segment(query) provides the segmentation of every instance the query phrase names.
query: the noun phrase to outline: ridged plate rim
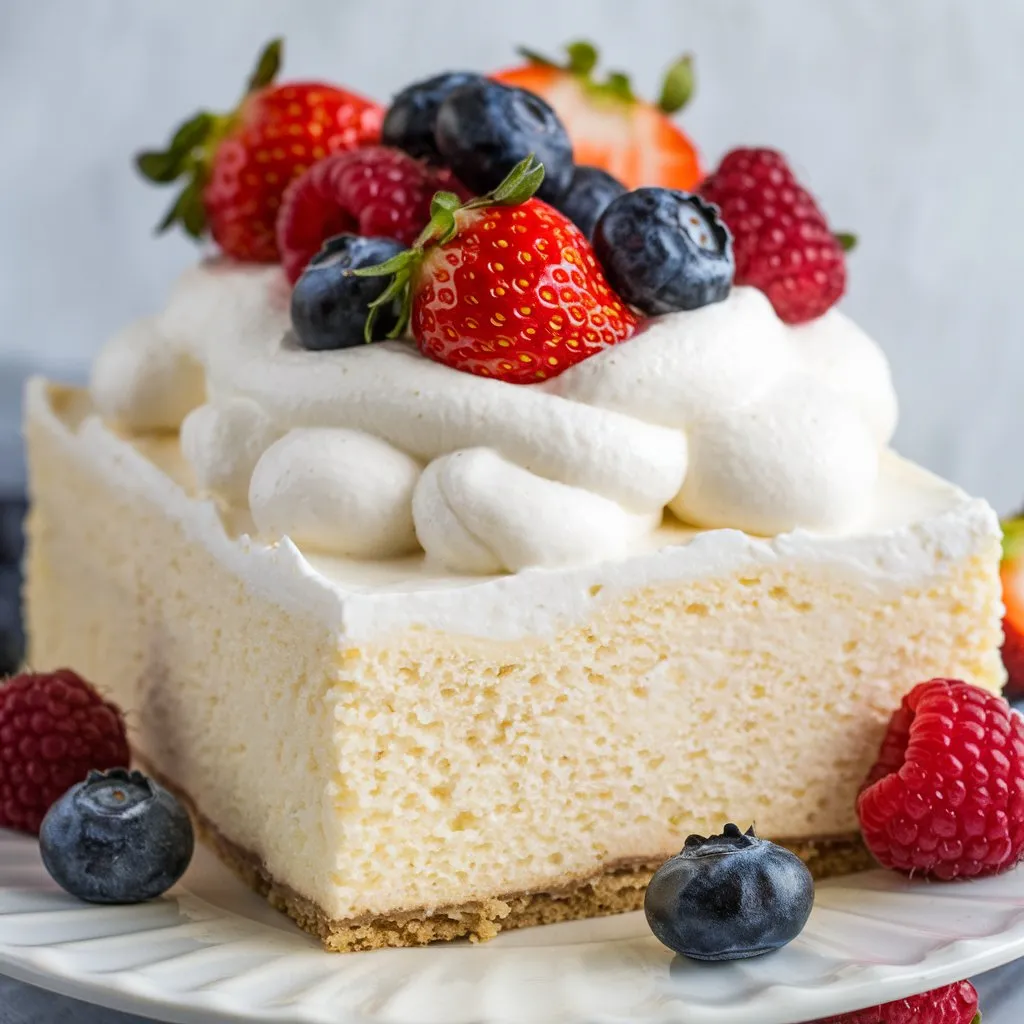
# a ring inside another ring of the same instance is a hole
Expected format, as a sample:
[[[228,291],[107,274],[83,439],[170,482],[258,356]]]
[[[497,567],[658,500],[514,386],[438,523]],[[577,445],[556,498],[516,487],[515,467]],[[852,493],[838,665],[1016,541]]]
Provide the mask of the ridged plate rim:
[[[889,872],[873,871],[820,883],[814,914],[803,935],[778,954],[733,964],[695,965],[674,958],[650,936],[641,914],[525,929],[480,946],[465,944],[342,955],[326,953],[229,874],[208,851],[200,850],[184,881],[161,900],[136,907],[92,907],[61,893],[45,874],[33,839],[0,830],[0,974],[109,1008],[182,1024],[234,1021],[329,1024],[791,1024],[909,995],[989,970],[1024,955],[1024,866],[995,879],[952,884],[911,881]]]

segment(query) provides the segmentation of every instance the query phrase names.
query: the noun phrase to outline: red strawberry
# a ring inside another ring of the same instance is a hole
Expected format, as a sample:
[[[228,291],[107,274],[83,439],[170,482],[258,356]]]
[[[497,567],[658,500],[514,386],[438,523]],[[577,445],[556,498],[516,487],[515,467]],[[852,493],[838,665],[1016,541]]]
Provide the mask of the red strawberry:
[[[719,207],[723,219],[732,232],[736,270],[735,284],[753,286],[766,293],[780,318],[790,324],[803,323],[822,315],[842,297],[847,282],[844,248],[853,245],[851,235],[834,236],[813,197],[797,181],[781,153],[768,149],[736,149],[725,155],[718,169],[701,184],[699,193]]]
[[[590,43],[580,42],[568,45],[569,62],[563,66],[525,50],[519,51],[529,60],[526,64],[496,72],[491,77],[508,85],[522,88],[541,96],[553,107],[572,139],[575,163],[603,168],[630,189],[646,185],[666,187],[692,191],[702,177],[699,156],[692,142],[668,115],[682,109],[693,91],[692,59],[684,57],[668,71],[659,105],[636,98],[626,75],[613,71],[603,83],[592,78],[599,54]]]
[[[277,39],[265,49],[249,82],[247,92],[238,108],[227,116],[201,112],[179,128],[166,151],[142,152],[137,159],[138,170],[151,181],[166,184],[184,177],[188,183],[160,225],[162,231],[179,222],[192,237],[201,237],[207,229],[223,251],[237,260],[272,263],[278,259],[275,224],[284,191],[290,182],[316,161],[330,154],[378,141],[384,109],[359,95],[319,82],[299,82],[271,85],[280,65],[282,43]]]
[[[117,706],[103,700],[94,688],[69,669],[43,674],[24,673],[0,684],[0,826],[36,834],[48,808],[74,784],[84,779],[89,771],[128,766],[130,755],[123,718]]]
[[[632,336],[638,320],[610,288],[585,237],[571,221],[533,195],[543,178],[543,167],[528,157],[490,194],[462,205],[452,193],[440,193],[433,199],[433,218],[414,247],[380,266],[354,272],[362,276],[394,274],[394,280],[375,305],[387,305],[404,292],[403,314],[391,336],[399,334],[411,314],[412,333],[424,355],[463,371],[518,384],[534,383],[554,376],[591,355]]]
[[[1003,525],[1004,537],[1001,576],[1005,609],[1003,658],[1009,676],[1004,694],[1011,699],[1024,698],[1024,515],[1006,521]]]
[[[968,981],[962,981],[957,983],[914,996],[866,1009],[827,1017],[808,1024],[981,1024],[978,1012],[978,995],[973,985]]]
[[[865,844],[882,866],[946,880],[995,874],[1015,866],[1024,852],[1024,719],[1001,698],[960,680],[936,679],[914,686],[891,719],[876,763],[869,774],[856,805]]]
[[[328,238],[344,233],[393,238],[410,246],[430,219],[430,205],[433,195],[440,190],[453,190],[465,197],[469,196],[448,170],[429,167],[400,150],[382,146],[373,146],[332,155],[316,163],[291,183],[286,191],[277,221],[277,237],[283,264],[290,281],[295,282],[304,268]]]

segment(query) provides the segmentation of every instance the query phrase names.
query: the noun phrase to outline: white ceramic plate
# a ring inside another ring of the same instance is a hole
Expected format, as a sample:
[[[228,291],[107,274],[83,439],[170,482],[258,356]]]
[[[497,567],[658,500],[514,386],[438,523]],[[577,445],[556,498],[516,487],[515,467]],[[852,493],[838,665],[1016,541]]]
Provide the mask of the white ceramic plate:
[[[894,874],[878,871],[820,883],[814,912],[802,936],[780,953],[733,964],[694,964],[674,957],[651,937],[641,913],[516,931],[483,945],[462,944],[331,956],[233,878],[206,850],[200,850],[183,883],[164,899],[133,907],[96,907],[66,896],[46,876],[33,840],[0,830],[0,973],[112,1008],[175,1022],[248,1021],[384,1024],[789,1024],[910,995],[993,968],[1024,954],[1024,868],[994,879],[954,885],[911,883]]]

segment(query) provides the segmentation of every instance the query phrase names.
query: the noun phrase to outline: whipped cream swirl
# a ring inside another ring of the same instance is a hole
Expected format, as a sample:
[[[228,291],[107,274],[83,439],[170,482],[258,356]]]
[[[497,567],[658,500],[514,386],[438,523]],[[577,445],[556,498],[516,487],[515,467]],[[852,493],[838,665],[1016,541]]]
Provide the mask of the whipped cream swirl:
[[[91,392],[101,415],[132,431],[181,427],[182,450],[202,491],[233,507],[248,504],[258,532],[269,539],[286,535],[312,549],[365,558],[387,558],[422,547],[428,557],[457,573],[490,573],[581,564],[619,557],[660,523],[665,509],[695,526],[773,535],[797,528],[835,534],[856,529],[869,510],[881,454],[896,425],[896,402],[886,360],[875,344],[838,310],[799,328],[786,327],[757,290],[736,287],[725,302],[650,320],[632,339],[583,361],[549,382],[521,386],[466,374],[425,358],[404,341],[313,353],[297,347],[290,331],[287,284],[278,269],[205,264],[184,274],[163,314],[135,325],[111,341],[95,364]]]

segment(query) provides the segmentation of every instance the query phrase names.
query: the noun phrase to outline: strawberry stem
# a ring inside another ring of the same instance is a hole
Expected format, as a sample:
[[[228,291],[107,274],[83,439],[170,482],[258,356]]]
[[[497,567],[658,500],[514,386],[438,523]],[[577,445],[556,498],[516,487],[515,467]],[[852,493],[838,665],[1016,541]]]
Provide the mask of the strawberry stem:
[[[859,240],[857,235],[849,232],[835,232],[834,237],[844,252],[851,252],[857,247]]]
[[[531,154],[512,169],[504,180],[491,192],[463,203],[455,193],[442,191],[435,193],[431,203],[431,218],[410,248],[377,265],[346,271],[350,275],[365,277],[391,276],[392,280],[382,294],[370,304],[365,331],[365,341],[370,342],[374,336],[374,325],[381,309],[401,298],[401,309],[395,325],[386,337],[393,339],[400,337],[410,321],[413,291],[412,279],[431,247],[442,245],[454,238],[458,232],[457,214],[493,206],[517,206],[529,200],[536,192],[544,179],[544,166]]]
[[[139,152],[135,159],[135,166],[142,176],[153,183],[165,185],[185,178],[185,185],[156,229],[160,233],[179,223],[192,238],[201,238],[206,228],[206,217],[202,194],[208,180],[210,164],[217,146],[237,118],[237,109],[229,114],[217,114],[203,110],[179,126],[165,149]],[[243,103],[248,96],[272,83],[281,67],[283,44],[282,39],[274,39],[264,48],[248,80]]]

